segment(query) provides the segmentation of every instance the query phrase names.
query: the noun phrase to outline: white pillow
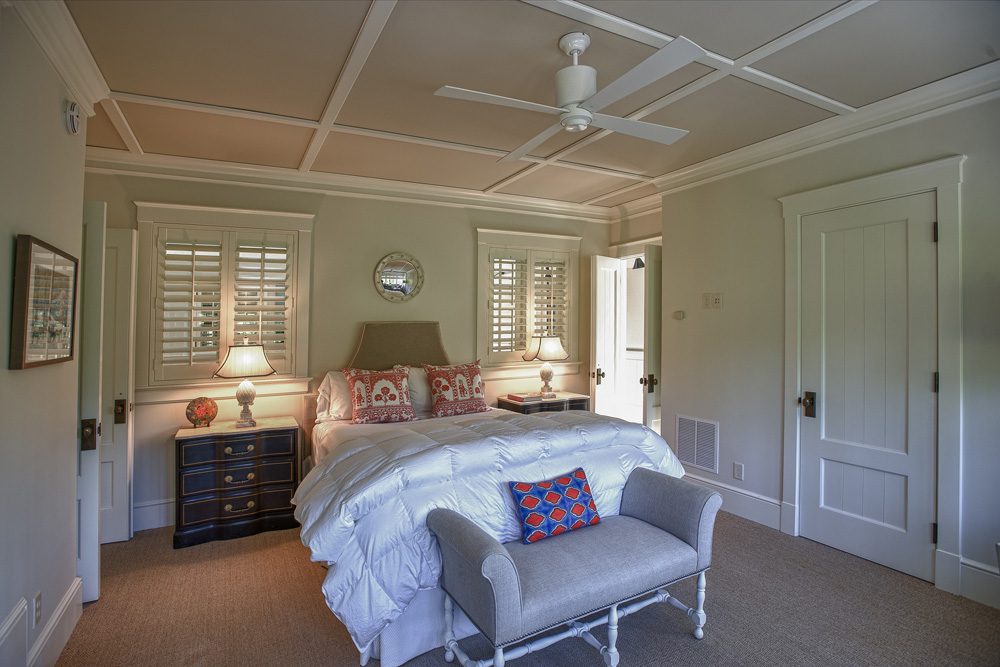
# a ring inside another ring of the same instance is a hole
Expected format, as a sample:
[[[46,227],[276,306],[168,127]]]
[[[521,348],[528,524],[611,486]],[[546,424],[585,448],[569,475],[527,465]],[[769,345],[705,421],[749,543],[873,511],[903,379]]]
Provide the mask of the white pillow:
[[[415,415],[419,418],[425,418],[431,416],[433,402],[431,390],[425,369],[417,367],[409,367],[401,365],[397,365],[393,368],[408,368],[408,380],[411,403],[413,407]]]
[[[341,370],[328,371],[320,387],[317,402],[317,414],[316,419],[317,423],[334,420],[352,419],[353,410],[352,397],[346,378]]]

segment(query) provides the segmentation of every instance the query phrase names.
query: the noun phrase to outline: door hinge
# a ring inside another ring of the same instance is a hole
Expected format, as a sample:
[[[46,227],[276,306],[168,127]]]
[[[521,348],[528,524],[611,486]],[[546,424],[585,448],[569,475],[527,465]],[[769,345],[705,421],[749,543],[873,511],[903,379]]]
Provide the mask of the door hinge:
[[[931,523],[932,541],[935,545],[938,544],[938,523],[936,522]]]
[[[939,372],[935,371],[933,378],[933,392],[938,394],[939,390]]]
[[[937,243],[939,240],[939,223],[934,221],[933,226],[933,242]]]

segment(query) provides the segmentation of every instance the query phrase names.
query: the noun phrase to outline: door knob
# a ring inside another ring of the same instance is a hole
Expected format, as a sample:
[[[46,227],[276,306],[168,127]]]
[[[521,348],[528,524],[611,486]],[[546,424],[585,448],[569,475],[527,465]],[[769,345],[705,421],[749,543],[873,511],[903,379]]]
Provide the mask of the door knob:
[[[653,373],[649,373],[647,377],[642,377],[639,381],[641,385],[646,386],[647,390],[647,393],[655,393],[655,386],[658,385],[658,380]]]
[[[605,372],[601,369],[597,368],[595,372],[591,374],[592,378],[596,378],[596,385],[601,385],[602,379],[606,376]]]
[[[800,397],[800,402],[803,408],[803,417],[816,418],[816,392],[806,391],[801,399]]]

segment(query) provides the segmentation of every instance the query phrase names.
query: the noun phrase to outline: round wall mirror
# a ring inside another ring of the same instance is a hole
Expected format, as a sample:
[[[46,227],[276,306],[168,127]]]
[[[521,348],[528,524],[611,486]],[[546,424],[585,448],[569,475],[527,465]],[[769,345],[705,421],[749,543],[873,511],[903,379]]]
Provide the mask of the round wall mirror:
[[[381,296],[387,300],[399,302],[411,299],[419,293],[424,280],[423,270],[419,262],[413,257],[407,253],[397,252],[385,256],[377,264],[374,274],[374,281],[376,289]]]

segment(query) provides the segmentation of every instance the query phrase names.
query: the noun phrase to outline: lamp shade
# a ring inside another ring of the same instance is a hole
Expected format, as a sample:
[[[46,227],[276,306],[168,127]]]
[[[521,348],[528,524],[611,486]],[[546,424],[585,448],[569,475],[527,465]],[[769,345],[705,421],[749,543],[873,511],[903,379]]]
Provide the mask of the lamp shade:
[[[228,378],[243,378],[268,376],[276,372],[267,359],[262,344],[244,344],[242,345],[230,345],[226,359],[215,373],[213,377]]]
[[[556,336],[548,336],[534,335],[531,339],[528,349],[521,357],[526,361],[531,361],[535,360],[546,361],[557,361],[566,359],[569,355],[563,346],[560,337]]]

